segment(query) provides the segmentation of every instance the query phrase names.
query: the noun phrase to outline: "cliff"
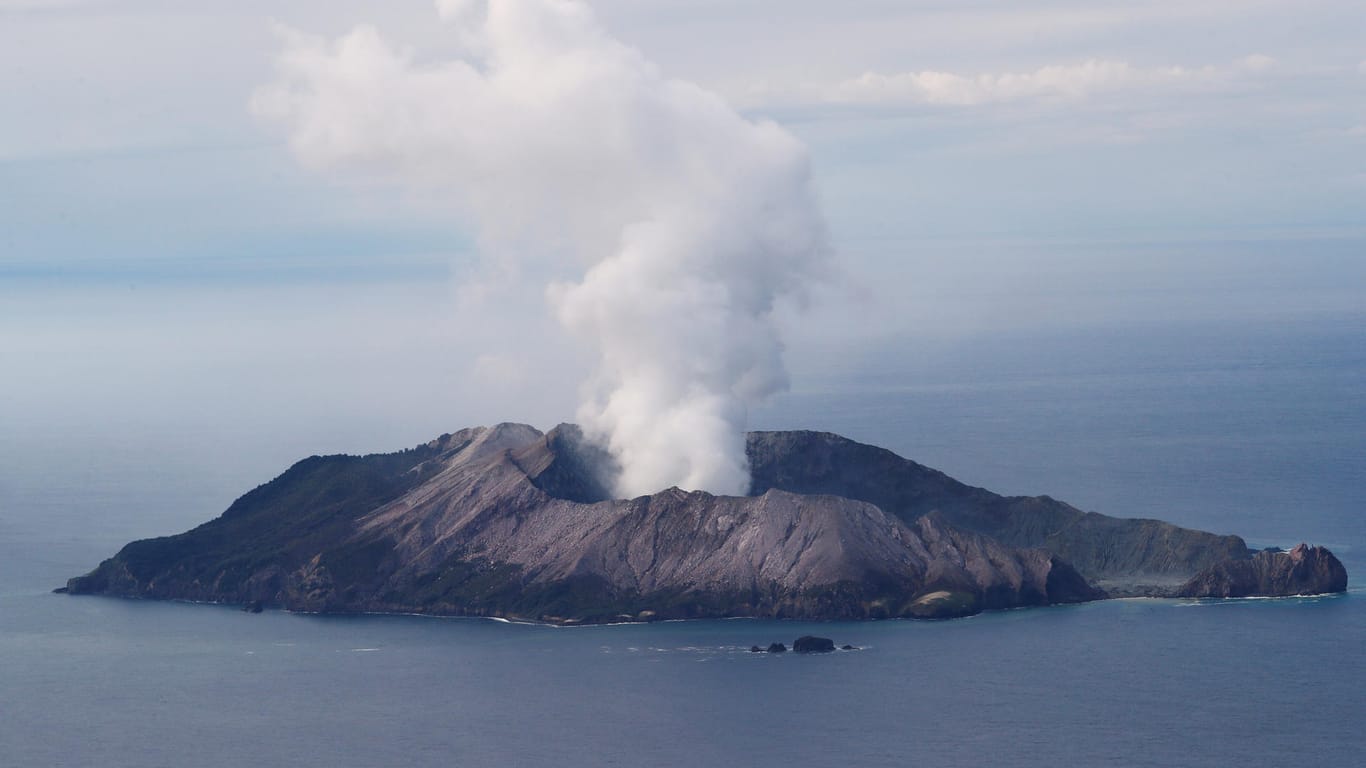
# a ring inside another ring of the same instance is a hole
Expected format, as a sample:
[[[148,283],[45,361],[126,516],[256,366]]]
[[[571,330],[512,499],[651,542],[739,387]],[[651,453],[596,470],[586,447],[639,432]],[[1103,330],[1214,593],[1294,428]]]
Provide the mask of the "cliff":
[[[729,497],[671,489],[630,500],[609,498],[604,480],[612,460],[568,424],[545,434],[522,424],[458,431],[406,452],[358,457],[311,457],[237,500],[222,516],[184,534],[132,543],[89,574],[70,580],[68,592],[265,605],[305,611],[380,611],[516,617],[560,622],[737,616],[821,618],[951,617],[988,609],[1094,600],[1106,595],[1093,584],[1106,577],[1134,582],[1155,575],[1181,583],[1222,563],[1250,561],[1242,540],[1180,529],[1158,521],[1125,521],[1082,512],[1049,498],[1005,498],[964,484],[880,449],[821,433],[752,433],[748,446],[755,480],[752,496]]]
[[[1228,561],[1209,567],[1175,590],[1174,596],[1226,598],[1271,595],[1307,595],[1346,591],[1347,575],[1344,565],[1327,549],[1302,543],[1288,551],[1263,550],[1247,560]]]

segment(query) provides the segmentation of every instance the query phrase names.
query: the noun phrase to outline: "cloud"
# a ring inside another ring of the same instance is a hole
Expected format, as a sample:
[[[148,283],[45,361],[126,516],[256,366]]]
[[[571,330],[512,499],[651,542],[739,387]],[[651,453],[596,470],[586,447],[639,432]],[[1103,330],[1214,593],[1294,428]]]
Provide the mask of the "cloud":
[[[1266,55],[1251,55],[1224,67],[1208,66],[1194,69],[1177,66],[1161,67],[1138,67],[1124,61],[1108,59],[1091,59],[1075,64],[1054,64],[1023,72],[987,73],[971,75],[930,70],[883,74],[871,71],[820,90],[823,101],[838,104],[920,104],[942,106],[966,106],[1027,101],[1050,102],[1077,101],[1100,94],[1141,89],[1160,89],[1221,82],[1245,75],[1266,72],[1274,67],[1275,60]]]
[[[308,166],[390,179],[449,198],[453,215],[478,229],[484,249],[560,277],[542,287],[562,325],[597,352],[598,365],[577,417],[605,441],[623,466],[617,492],[633,496],[673,485],[722,493],[746,493],[750,480],[743,446],[747,410],[788,383],[774,310],[822,272],[827,249],[825,229],[811,186],[806,148],[777,124],[744,120],[718,97],[690,83],[667,79],[639,52],[607,35],[584,4],[567,0],[495,0],[485,3],[440,1],[437,8],[468,56],[422,63],[366,25],[332,41],[286,31],[275,80],[254,94],[253,110],[285,127],[295,155]],[[516,374],[513,354],[481,358],[479,373],[496,378]],[[547,343],[537,338],[522,341],[528,347]]]
[[[1275,68],[1277,62],[1273,57],[1262,54],[1252,54],[1237,61],[1231,68],[1233,72],[1256,73],[1268,72]]]
[[[63,9],[75,6],[91,4],[101,0],[0,0],[0,12],[9,11],[37,11]]]

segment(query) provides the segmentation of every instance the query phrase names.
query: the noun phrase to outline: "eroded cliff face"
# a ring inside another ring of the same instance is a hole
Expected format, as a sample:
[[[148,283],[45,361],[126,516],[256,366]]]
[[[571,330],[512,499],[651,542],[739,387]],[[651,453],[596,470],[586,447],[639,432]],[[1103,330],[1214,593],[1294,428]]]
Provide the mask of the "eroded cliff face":
[[[400,611],[572,621],[739,616],[825,618],[952,617],[987,609],[1091,600],[1105,596],[1061,551],[1072,546],[1098,574],[1153,569],[1185,578],[1236,549],[1226,539],[1150,521],[1121,521],[1082,513],[1050,499],[1005,499],[873,447],[818,433],[754,433],[749,444],[756,475],[754,496],[728,497],[672,489],[626,501],[607,497],[611,457],[584,441],[576,427],[564,425],[545,434],[525,425],[508,424],[457,432],[403,453],[360,457],[312,457],[238,500],[223,516],[182,535],[132,543],[88,575],[70,580],[70,592],[260,604],[310,611]],[[1105,533],[1087,542],[1068,532],[1078,528]]]
[[[1347,575],[1344,565],[1326,548],[1302,543],[1287,551],[1263,551],[1248,559],[1220,563],[1204,570],[1174,591],[1173,596],[1203,598],[1209,597],[1222,598],[1273,595],[1285,596],[1317,594],[1346,591]]]

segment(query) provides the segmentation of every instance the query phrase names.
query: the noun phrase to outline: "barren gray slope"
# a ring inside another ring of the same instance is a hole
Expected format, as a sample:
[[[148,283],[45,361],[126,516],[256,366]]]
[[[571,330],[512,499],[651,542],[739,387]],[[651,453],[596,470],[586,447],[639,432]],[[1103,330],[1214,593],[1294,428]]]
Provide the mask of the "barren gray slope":
[[[239,499],[220,517],[182,535],[133,542],[89,574],[69,581],[70,592],[250,603],[313,611],[392,611],[527,617],[553,621],[722,616],[837,618],[961,615],[991,608],[1089,600],[1102,596],[1059,553],[1071,546],[1098,573],[1124,576],[1144,567],[1166,576],[1207,563],[1200,590],[1331,589],[1346,577],[1332,553],[1314,551],[1315,567],[1297,567],[1288,581],[1272,557],[1264,580],[1246,578],[1243,558],[1219,558],[1230,549],[1245,553],[1241,541],[1148,521],[1125,521],[1081,512],[1046,497],[1005,499],[872,447],[818,433],[755,433],[750,442],[757,496],[729,497],[672,489],[630,500],[604,498],[609,459],[568,425],[544,434],[523,424],[461,430],[409,451],[361,457],[311,457]],[[1009,541],[1041,541],[1055,551],[1005,544],[983,530]]]
[[[842,609],[857,615],[869,612],[904,615],[920,592],[950,589],[973,593],[975,602],[995,607],[1088,599],[1097,596],[1064,564],[1040,552],[1020,552],[977,536],[948,531],[942,521],[923,521],[911,527],[870,504],[829,496],[812,496],[773,491],[758,497],[723,497],[671,489],[646,497],[587,504],[551,497],[535,485],[516,459],[519,450],[543,437],[520,425],[499,425],[447,459],[447,467],[429,481],[361,521],[361,537],[393,540],[400,564],[396,578],[417,580],[452,560],[513,564],[531,585],[590,578],[620,593],[696,592],[717,595],[773,596],[769,602],[795,612],[803,594],[838,585],[896,585],[893,595],[870,596],[868,606]]]
[[[828,432],[750,432],[748,446],[755,494],[775,487],[799,493],[826,493],[870,502],[907,522],[937,510],[954,526],[975,531],[1012,546],[1044,548],[1062,557],[1090,580],[1114,591],[1155,591],[1180,584],[1202,570],[1224,561],[1246,559],[1252,555],[1241,538],[1187,529],[1157,520],[1116,518],[1084,511],[1048,497],[1005,497],[966,484],[881,448],[858,443]]]

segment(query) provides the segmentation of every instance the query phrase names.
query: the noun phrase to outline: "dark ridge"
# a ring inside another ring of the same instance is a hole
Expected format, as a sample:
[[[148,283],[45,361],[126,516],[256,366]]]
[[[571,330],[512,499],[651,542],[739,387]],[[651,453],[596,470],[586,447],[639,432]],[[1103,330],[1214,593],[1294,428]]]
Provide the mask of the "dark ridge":
[[[431,478],[435,468],[424,468],[424,463],[441,454],[444,441],[435,442],[392,454],[312,456],[296,463],[279,476],[238,498],[221,516],[180,535],[134,541],[89,574],[71,579],[66,588],[73,594],[110,592],[126,596],[248,603],[273,597],[277,585],[252,581],[264,571],[288,569],[350,533],[357,518]]]
[[[1252,555],[1241,538],[1186,529],[1158,520],[1116,518],[1080,510],[1050,497],[1006,497],[969,485],[882,448],[861,444],[835,434],[809,431],[753,432],[748,435],[747,450],[752,476],[752,494],[760,494],[771,488],[806,494],[829,494],[871,503],[908,523],[937,510],[953,526],[980,533],[1012,546],[1044,548],[1063,558],[1089,580],[1123,592],[1147,581],[1174,586],[1198,571],[1224,561],[1246,559]]]
[[[758,496],[773,488],[796,493],[837,495],[871,503],[908,521],[933,511],[939,511],[950,517],[975,510],[1000,497],[986,490],[966,485],[941,472],[901,457],[889,450],[856,442],[833,433],[802,431],[748,432],[746,449],[751,471],[751,495]]]
[[[572,424],[561,424],[545,434],[543,439],[513,453],[513,459],[537,487],[552,497],[589,504],[613,499],[612,481],[619,473],[620,469],[613,457],[600,446],[587,440],[579,426]]]

